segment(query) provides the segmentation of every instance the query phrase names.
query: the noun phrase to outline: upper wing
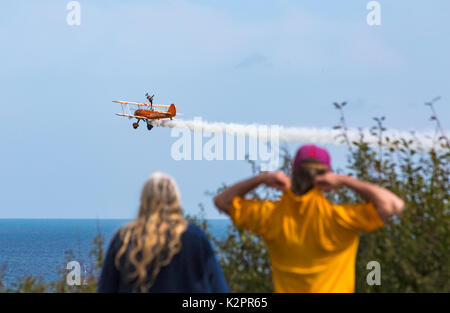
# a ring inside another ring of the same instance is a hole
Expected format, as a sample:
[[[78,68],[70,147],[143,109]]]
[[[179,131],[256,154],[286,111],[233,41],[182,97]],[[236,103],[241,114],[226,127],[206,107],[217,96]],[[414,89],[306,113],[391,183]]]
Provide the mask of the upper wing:
[[[129,104],[141,106],[151,106],[150,104],[134,102],[121,101],[117,100],[113,100],[112,102],[124,104]],[[170,105],[159,105],[153,104],[153,107],[170,107]],[[178,108],[180,107],[176,106],[174,107]]]

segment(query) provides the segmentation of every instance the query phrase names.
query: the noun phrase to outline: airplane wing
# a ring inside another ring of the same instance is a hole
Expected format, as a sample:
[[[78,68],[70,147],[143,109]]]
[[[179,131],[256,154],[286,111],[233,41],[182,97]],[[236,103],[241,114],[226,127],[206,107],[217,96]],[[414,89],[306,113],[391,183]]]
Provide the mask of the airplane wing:
[[[140,106],[151,106],[151,105],[146,103],[130,102],[125,101],[113,100],[112,102],[124,104],[128,104]],[[153,104],[153,107],[170,107],[170,105],[161,105]],[[178,108],[180,107],[176,106],[174,107]]]
[[[121,116],[132,118],[134,118],[146,120],[171,120],[170,118],[149,118],[141,116],[137,116],[129,114],[124,114],[116,113],[116,115]],[[176,118],[172,118],[172,120],[181,120],[181,119]]]
[[[137,116],[129,114],[124,114],[116,113],[116,115],[121,116],[132,118],[143,119],[143,120],[147,120],[148,118],[140,116]]]

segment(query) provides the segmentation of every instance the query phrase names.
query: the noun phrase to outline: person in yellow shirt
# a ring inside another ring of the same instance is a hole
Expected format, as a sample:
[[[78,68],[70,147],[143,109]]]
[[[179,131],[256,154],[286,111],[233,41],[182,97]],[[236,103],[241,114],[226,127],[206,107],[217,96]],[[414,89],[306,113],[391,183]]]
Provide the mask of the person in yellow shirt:
[[[300,147],[293,162],[291,179],[281,171],[273,172],[264,172],[225,189],[214,198],[214,203],[219,210],[229,215],[234,224],[255,233],[261,237],[266,244],[271,261],[273,283],[275,292],[310,292],[321,293],[336,292],[347,293],[355,291],[355,263],[360,233],[372,231],[383,226],[390,217],[400,214],[404,206],[403,200],[385,188],[347,176],[339,175],[332,172],[329,153],[324,149],[314,145],[307,145]],[[330,203],[322,193],[343,187],[350,188],[361,196],[366,202],[355,204],[345,204],[341,205]],[[249,199],[244,198],[246,194],[262,184],[283,191],[281,198],[276,201]]]

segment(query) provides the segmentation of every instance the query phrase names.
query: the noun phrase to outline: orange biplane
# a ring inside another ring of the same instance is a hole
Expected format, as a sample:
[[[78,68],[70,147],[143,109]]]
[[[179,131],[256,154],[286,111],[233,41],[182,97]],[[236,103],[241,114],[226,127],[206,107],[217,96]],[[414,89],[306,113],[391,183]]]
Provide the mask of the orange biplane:
[[[151,123],[152,120],[171,120],[177,115],[176,110],[178,107],[173,104],[169,105],[158,105],[150,103],[150,104],[134,102],[121,101],[117,100],[113,100],[112,102],[119,103],[122,105],[122,114],[117,113],[116,115],[128,117],[129,119],[136,118],[138,121],[132,124],[134,129],[138,128],[140,120],[144,120],[147,124],[147,129],[150,130],[154,127]],[[166,111],[155,110],[154,107],[168,107],[168,110]],[[130,107],[133,109],[134,113],[132,115]]]

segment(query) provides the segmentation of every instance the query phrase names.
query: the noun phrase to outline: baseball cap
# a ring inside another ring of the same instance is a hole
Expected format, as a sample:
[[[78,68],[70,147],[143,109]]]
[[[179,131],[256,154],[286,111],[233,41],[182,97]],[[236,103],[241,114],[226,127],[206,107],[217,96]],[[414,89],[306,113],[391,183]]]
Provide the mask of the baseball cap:
[[[311,145],[304,145],[299,148],[294,159],[293,164],[294,167],[297,167],[304,163],[305,160],[313,158],[317,160],[320,164],[324,165],[331,170],[331,159],[329,154],[327,150],[313,144]]]

